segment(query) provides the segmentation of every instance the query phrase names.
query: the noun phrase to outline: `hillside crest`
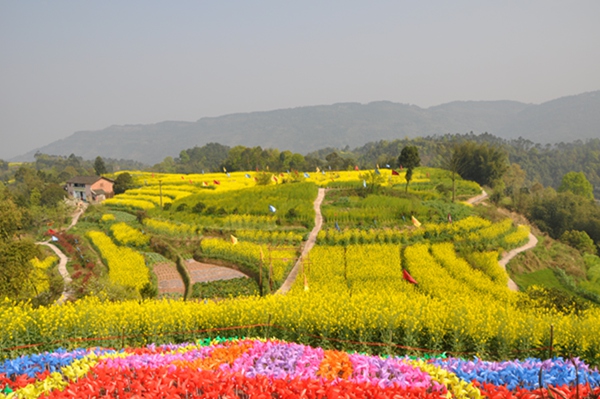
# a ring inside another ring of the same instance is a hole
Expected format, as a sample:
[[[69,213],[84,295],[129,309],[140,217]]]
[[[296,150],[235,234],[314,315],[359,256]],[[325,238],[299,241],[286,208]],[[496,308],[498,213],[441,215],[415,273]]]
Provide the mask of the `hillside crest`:
[[[350,102],[246,113],[238,113],[215,117],[204,117],[195,122],[167,121],[154,124],[114,125],[98,131],[79,131],[66,138],[29,152],[13,160],[18,161],[32,160],[36,152],[67,156],[73,153],[90,160],[98,156],[119,159],[131,159],[150,164],[160,162],[167,156],[176,157],[182,149],[214,142],[232,146],[239,145],[286,149],[304,154],[325,147],[341,148],[346,146],[357,147],[371,141],[471,132],[478,134],[486,132],[507,139],[522,137],[538,143],[554,143],[600,137],[600,90],[557,99],[537,105],[505,100],[497,101],[455,101],[423,109],[415,105],[380,101],[363,104]]]

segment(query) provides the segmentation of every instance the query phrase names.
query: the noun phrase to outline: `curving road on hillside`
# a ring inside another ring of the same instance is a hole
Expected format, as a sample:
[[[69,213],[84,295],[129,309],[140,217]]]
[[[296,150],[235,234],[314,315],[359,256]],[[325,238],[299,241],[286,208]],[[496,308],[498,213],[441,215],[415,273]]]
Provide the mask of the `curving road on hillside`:
[[[317,197],[314,202],[315,218],[315,225],[310,234],[304,246],[301,254],[289,275],[276,293],[279,294],[284,294],[289,291],[302,267],[302,261],[308,254],[315,244],[317,236],[322,227],[323,221],[321,210],[321,205],[325,196],[326,190],[325,188],[319,188]]]

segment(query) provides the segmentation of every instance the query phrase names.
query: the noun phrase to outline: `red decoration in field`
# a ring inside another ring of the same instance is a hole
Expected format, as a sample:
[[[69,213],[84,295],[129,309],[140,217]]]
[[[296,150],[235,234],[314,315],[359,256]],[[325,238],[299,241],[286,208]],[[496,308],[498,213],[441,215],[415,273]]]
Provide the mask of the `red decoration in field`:
[[[392,175],[396,175],[396,176],[400,174],[395,170],[392,170]]]
[[[220,181],[216,180],[214,180],[214,184],[219,185],[220,185]]]
[[[403,270],[403,278],[407,281],[411,283],[416,285],[418,284],[416,280],[407,272],[409,271]]]

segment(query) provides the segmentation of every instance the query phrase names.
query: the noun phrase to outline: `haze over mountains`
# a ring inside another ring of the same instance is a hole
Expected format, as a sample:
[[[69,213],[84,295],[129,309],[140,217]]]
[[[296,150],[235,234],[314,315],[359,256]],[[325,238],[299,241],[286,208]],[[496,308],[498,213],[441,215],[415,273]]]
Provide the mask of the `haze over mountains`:
[[[112,126],[99,131],[81,131],[13,159],[18,162],[31,160],[37,151],[48,154],[68,156],[73,153],[88,160],[99,156],[120,159],[131,159],[150,164],[160,162],[167,156],[177,157],[181,150],[214,142],[229,145],[259,146],[304,153],[327,147],[356,147],[371,141],[444,134],[473,132],[477,134],[487,132],[506,139],[522,137],[537,143],[556,143],[600,137],[600,90],[572,96],[564,97],[537,105],[510,101],[458,101],[427,108],[383,101],[366,104],[343,103],[259,112],[234,114],[217,117],[203,118],[195,122],[168,121],[147,125]]]

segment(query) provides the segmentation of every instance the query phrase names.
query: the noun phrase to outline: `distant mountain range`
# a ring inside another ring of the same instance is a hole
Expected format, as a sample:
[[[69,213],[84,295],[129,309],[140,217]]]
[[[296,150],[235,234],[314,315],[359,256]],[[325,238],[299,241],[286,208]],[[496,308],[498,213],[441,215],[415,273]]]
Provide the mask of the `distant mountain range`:
[[[14,159],[18,161],[32,160],[36,152],[67,156],[73,153],[86,159],[92,159],[98,156],[119,159],[131,159],[150,164],[158,163],[168,156],[177,157],[181,150],[214,142],[230,146],[239,145],[289,150],[303,154],[326,147],[342,148],[348,146],[353,148],[371,141],[401,138],[473,132],[477,134],[487,132],[506,139],[522,137],[537,143],[556,143],[600,137],[600,90],[561,98],[537,105],[510,101],[458,101],[428,108],[383,101],[366,104],[354,103],[343,103],[259,112],[233,114],[217,117],[207,117],[194,122],[165,121],[158,124],[113,126],[97,131],[79,131],[66,138],[36,149]]]

